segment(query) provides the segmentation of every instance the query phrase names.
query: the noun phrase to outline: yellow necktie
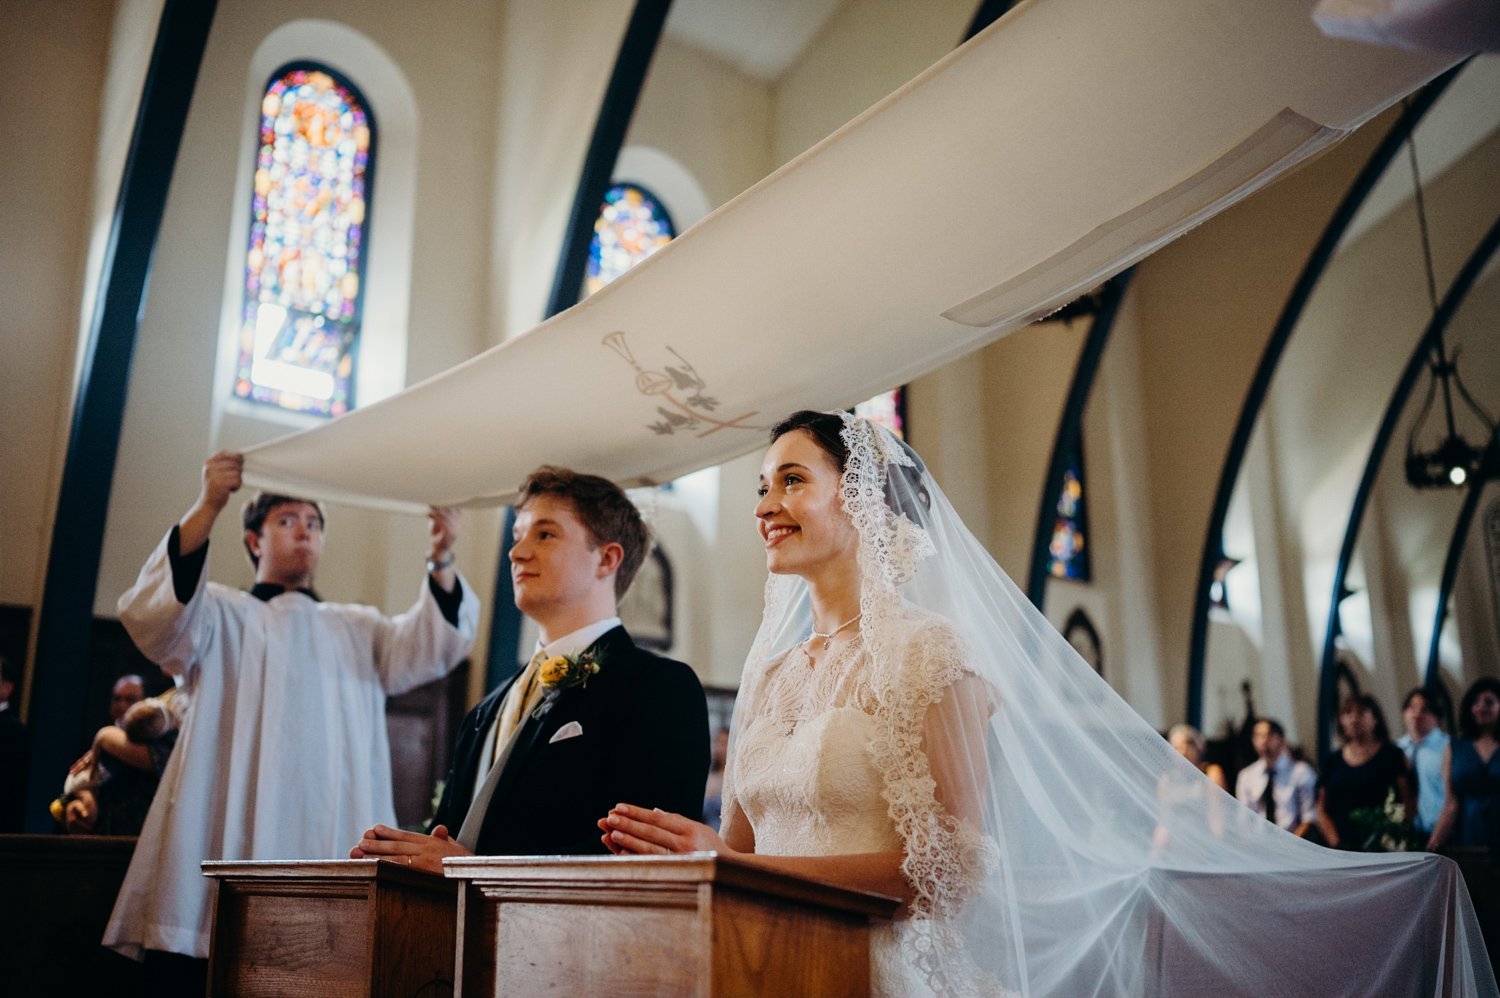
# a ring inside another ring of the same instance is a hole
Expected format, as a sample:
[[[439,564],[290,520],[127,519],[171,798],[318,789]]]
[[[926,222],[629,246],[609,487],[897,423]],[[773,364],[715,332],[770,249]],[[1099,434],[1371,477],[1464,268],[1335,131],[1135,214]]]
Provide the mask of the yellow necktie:
[[[524,717],[535,708],[543,693],[543,688],[538,679],[541,664],[549,658],[545,651],[539,651],[529,663],[522,675],[516,680],[508,694],[497,730],[493,757],[497,758],[509,739],[521,725]]]

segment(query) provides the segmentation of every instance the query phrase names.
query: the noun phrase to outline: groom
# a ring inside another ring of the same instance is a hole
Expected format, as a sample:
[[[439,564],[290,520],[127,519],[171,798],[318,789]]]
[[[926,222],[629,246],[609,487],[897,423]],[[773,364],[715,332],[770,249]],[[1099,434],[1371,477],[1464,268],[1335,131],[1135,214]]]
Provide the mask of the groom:
[[[701,684],[689,667],[636,647],[618,619],[617,604],[649,552],[649,533],[634,505],[617,486],[602,478],[545,465],[529,475],[519,492],[510,561],[517,607],[539,625],[539,644],[527,669],[492,692],[465,718],[455,747],[455,758],[429,835],[377,825],[366,832],[350,857],[387,859],[439,873],[443,856],[603,853],[596,822],[621,800],[693,816],[700,815],[710,754],[706,704]]]

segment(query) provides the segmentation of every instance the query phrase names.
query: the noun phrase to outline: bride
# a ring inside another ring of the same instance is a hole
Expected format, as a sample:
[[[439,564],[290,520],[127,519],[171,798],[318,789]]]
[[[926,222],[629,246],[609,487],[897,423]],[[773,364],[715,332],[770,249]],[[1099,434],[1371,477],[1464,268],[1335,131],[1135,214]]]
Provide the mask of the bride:
[[[776,426],[762,466],[756,515],[770,571],[763,620],[745,667],[724,778],[722,834],[681,816],[622,803],[599,821],[605,845],[618,854],[708,851],[902,899],[900,916],[871,935],[874,994],[1105,995],[1497,995],[1496,985],[1468,895],[1453,863],[1436,856],[1340,854],[1287,834],[1223,794],[1112,692],[1018,591],[959,520],[915,453],[886,430],[846,414],[797,412]]]

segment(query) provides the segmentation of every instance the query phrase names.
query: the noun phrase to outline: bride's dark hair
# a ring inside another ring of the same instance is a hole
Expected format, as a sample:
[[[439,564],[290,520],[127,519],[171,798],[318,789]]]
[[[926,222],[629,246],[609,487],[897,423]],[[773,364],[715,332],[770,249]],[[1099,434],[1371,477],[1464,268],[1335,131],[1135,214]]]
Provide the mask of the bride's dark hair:
[[[841,473],[847,470],[850,451],[844,438],[845,422],[842,414],[799,409],[772,426],[769,442],[774,443],[787,433],[797,430],[805,431],[822,450],[832,458]],[[921,459],[905,441],[897,439],[897,443],[912,461],[911,465],[895,465],[891,468],[892,478],[904,480],[904,488],[897,488],[893,480],[887,482],[886,491],[887,504],[898,513],[918,524],[924,523],[923,512],[930,507],[930,496],[921,478],[926,468]]]
[[[838,414],[806,410],[799,410],[786,417],[773,426],[770,432],[770,442],[774,443],[788,433],[798,430],[806,431],[818,446],[830,456],[841,473],[847,468],[849,450],[842,437],[844,425],[843,419]]]

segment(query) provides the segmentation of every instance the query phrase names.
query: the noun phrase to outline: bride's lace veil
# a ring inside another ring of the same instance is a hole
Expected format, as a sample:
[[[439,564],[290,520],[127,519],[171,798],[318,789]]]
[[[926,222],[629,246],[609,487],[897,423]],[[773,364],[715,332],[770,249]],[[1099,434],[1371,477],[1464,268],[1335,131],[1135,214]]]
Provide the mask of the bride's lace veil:
[[[1496,986],[1471,903],[1453,862],[1432,855],[1343,853],[1317,846],[1279,829],[1219,790],[1121,699],[1026,599],[963,524],[916,454],[884,428],[841,413],[848,456],[842,481],[843,506],[859,532],[861,636],[867,655],[858,703],[878,721],[872,755],[883,779],[890,817],[905,846],[904,868],[915,898],[901,936],[908,958],[936,993],[1048,995],[1497,995]],[[758,686],[767,669],[812,630],[808,594],[800,577],[771,575],[767,581],[764,617],[746,665],[736,715],[756,710]],[[733,743],[724,788],[725,815],[735,807]]]

